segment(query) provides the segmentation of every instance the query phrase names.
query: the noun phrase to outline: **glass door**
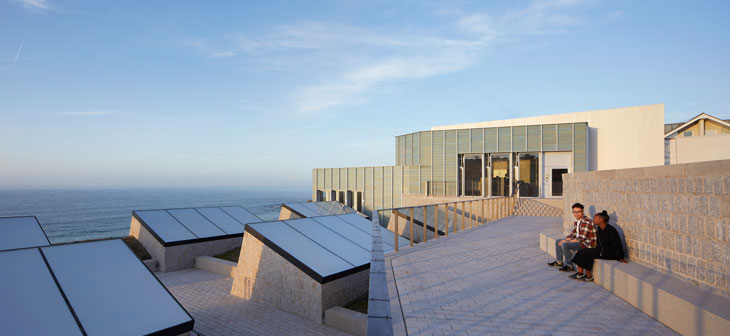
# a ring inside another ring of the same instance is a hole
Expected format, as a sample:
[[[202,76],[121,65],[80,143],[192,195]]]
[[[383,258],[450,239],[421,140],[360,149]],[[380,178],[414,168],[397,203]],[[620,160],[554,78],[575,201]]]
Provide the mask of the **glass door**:
[[[517,163],[518,161],[517,169],[514,176],[519,183],[519,193],[520,197],[539,197],[539,154],[535,153],[521,153],[517,155]]]
[[[491,184],[491,196],[508,196],[509,192],[510,176],[509,177],[510,164],[509,154],[493,154],[490,156],[491,164],[491,174],[490,178]]]
[[[465,154],[463,157],[463,170],[464,168],[463,177],[463,196],[482,196],[482,154]]]
[[[552,168],[551,175],[552,179],[551,184],[552,196],[559,197],[563,195],[563,179],[562,175],[568,173],[568,168]]]

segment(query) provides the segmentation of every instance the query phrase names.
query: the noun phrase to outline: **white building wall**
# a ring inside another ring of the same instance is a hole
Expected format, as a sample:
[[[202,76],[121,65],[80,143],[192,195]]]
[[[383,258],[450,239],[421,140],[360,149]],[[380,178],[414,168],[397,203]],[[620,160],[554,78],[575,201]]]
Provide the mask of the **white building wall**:
[[[544,124],[562,123],[587,122],[589,127],[589,170],[601,170],[631,168],[664,165],[664,104],[656,104],[621,108],[599,110],[542,116],[434,127],[432,130],[514,126]]]
[[[704,136],[671,138],[666,140],[669,164],[676,164],[720,160],[726,160],[730,159],[730,135],[718,135],[714,136]]]

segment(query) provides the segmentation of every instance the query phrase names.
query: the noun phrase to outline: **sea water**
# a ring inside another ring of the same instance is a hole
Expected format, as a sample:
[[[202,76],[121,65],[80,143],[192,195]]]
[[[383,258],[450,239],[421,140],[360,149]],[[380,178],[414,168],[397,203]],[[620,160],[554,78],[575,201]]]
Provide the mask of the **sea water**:
[[[138,210],[211,206],[221,206],[240,205],[265,220],[277,220],[281,203],[308,201],[311,197],[311,189],[305,188],[279,189],[190,189],[177,188],[157,189],[118,189],[0,189],[0,217],[13,216],[36,216],[51,242],[56,243],[100,238],[128,236],[132,210]]]

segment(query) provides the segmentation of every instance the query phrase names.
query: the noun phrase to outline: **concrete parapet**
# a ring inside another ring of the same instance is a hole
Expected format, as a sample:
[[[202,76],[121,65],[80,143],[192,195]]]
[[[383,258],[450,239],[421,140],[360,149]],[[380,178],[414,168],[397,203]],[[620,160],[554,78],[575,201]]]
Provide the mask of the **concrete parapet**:
[[[195,266],[196,268],[223,275],[229,277],[233,277],[237,263],[222,259],[209,256],[200,256],[195,258]]]
[[[595,282],[655,319],[683,335],[726,335],[730,329],[730,299],[712,293],[699,287],[635,263],[624,264],[613,260],[596,260],[594,267]]]
[[[337,306],[327,309],[325,312],[325,325],[357,336],[365,336],[367,333],[367,315],[341,307]]]

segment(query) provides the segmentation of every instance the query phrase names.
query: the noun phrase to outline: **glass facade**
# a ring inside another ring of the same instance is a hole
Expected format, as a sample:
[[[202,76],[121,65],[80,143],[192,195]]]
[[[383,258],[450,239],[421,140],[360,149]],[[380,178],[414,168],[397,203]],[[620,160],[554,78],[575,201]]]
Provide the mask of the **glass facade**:
[[[395,140],[395,165],[382,167],[333,168],[313,169],[312,199],[321,199],[323,194],[331,190],[361,192],[362,212],[368,214],[377,209],[401,206],[402,194],[422,194],[452,196],[505,196],[511,194],[515,182],[520,181],[519,193],[523,197],[541,197],[540,185],[554,181],[541,181],[541,158],[544,153],[560,151],[570,153],[573,172],[588,171],[588,126],[586,122],[573,123],[426,131],[397,136]]]

